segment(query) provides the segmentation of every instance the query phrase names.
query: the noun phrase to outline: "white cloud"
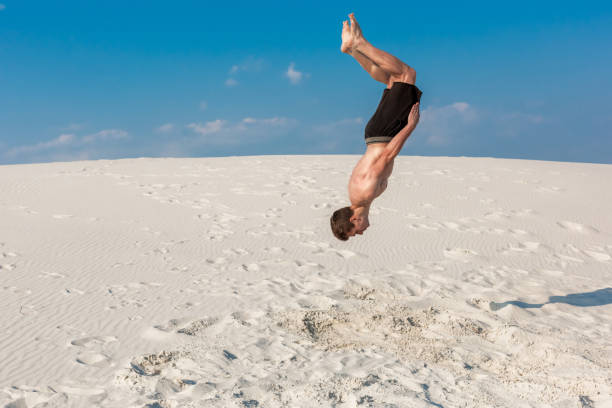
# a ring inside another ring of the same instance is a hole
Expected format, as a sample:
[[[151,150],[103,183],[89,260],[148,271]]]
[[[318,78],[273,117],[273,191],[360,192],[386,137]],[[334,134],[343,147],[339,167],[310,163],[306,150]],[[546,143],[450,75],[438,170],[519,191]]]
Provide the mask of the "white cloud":
[[[228,77],[225,81],[225,85],[229,87],[233,87],[238,85],[239,83],[236,78],[240,73],[245,72],[258,72],[262,70],[264,66],[264,60],[261,58],[252,57],[248,57],[241,63],[232,65],[228,73]]]
[[[61,134],[56,138],[46,141],[28,145],[24,145],[13,147],[1,155],[6,158],[33,161],[64,160],[72,160],[84,157],[83,155],[92,156],[96,156],[96,151],[78,151],[87,146],[96,146],[94,142],[124,139],[128,137],[128,132],[120,129],[106,129],[90,135],[79,137],[72,133]]]
[[[208,103],[205,101],[201,101],[199,105],[200,110],[204,111],[205,110],[208,108]]]
[[[191,123],[186,126],[191,129],[195,132],[201,135],[213,134],[219,132],[226,125],[226,121],[220,119],[216,119],[218,120],[206,122],[204,125],[200,123]]]
[[[276,117],[259,119],[248,117],[247,117],[242,120],[243,123],[252,124],[260,124],[276,126],[281,126],[287,124],[288,119],[286,118],[280,117]]]
[[[113,140],[124,139],[128,137],[128,132],[120,129],[106,129],[96,133],[85,136],[80,140],[85,143],[91,143],[96,141],[105,140]]]
[[[304,73],[296,70],[295,67],[295,63],[291,62],[285,74],[289,79],[292,84],[298,84],[302,79],[304,75]]]
[[[250,56],[245,59],[242,63],[233,65],[229,70],[229,74],[232,75],[236,74],[240,72],[257,72],[262,70],[264,65],[264,59]]]
[[[166,123],[156,128],[156,132],[161,133],[166,133],[170,132],[174,130],[174,124],[170,123]]]
[[[450,105],[450,106],[459,112],[466,112],[470,107],[470,105],[468,103],[464,102],[456,102]]]
[[[26,153],[31,153],[43,151],[55,148],[61,146],[65,146],[74,142],[76,137],[72,134],[62,134],[56,138],[46,142],[41,142],[31,145],[26,145],[18,146],[8,150],[4,155],[8,157],[14,157]]]
[[[0,4],[0,11],[4,10],[6,7],[4,4]]]
[[[465,102],[456,102],[451,104],[439,107],[428,107],[421,112],[421,119],[417,129],[421,133],[425,133],[427,144],[439,146],[452,144],[454,138],[461,134],[465,125],[472,124],[478,120],[478,115],[476,110],[472,106]]]
[[[295,125],[296,121],[288,118],[280,117],[260,118],[246,117],[241,120],[233,122],[220,119],[203,123],[192,123],[186,126],[200,136],[195,140],[187,141],[195,145],[207,144],[214,145],[227,145],[243,143],[255,143],[258,141],[275,137]]]

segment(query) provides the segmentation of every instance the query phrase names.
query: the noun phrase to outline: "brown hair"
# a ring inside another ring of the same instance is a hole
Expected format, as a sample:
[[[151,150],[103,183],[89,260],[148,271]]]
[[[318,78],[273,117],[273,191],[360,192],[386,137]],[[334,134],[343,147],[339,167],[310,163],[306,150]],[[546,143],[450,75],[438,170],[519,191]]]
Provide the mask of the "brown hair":
[[[348,234],[355,226],[350,220],[354,213],[354,211],[349,206],[336,210],[332,215],[330,219],[331,228],[334,235],[337,238],[344,241],[348,240]]]

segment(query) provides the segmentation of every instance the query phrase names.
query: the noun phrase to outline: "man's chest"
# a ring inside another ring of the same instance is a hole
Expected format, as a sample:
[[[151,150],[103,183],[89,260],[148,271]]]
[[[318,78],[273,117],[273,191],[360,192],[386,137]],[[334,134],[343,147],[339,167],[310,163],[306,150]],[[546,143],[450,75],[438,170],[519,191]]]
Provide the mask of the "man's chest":
[[[383,193],[387,187],[388,174],[384,173],[364,173],[366,174],[353,173],[349,182],[349,196],[352,203],[369,202]]]

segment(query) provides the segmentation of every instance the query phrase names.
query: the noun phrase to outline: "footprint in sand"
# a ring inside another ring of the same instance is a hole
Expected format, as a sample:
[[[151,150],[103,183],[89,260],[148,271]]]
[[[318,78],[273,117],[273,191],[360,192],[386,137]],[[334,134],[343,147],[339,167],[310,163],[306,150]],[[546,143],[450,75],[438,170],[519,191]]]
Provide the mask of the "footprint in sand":
[[[112,268],[118,268],[126,266],[133,266],[134,264],[134,262],[128,262],[124,263],[120,262],[117,262],[111,265]]]
[[[111,361],[110,357],[104,354],[100,353],[93,353],[85,352],[79,354],[76,359],[78,363],[90,366],[99,367],[106,367],[110,365]]]
[[[313,249],[313,254],[322,254],[331,253],[343,258],[347,259],[357,255],[357,254],[351,251],[347,250],[342,250],[334,248],[329,243],[325,242],[320,242],[311,241],[301,244],[305,246]]]
[[[218,258],[210,259],[206,259],[205,262],[209,264],[217,266],[218,265],[223,265],[228,263],[228,259],[224,257],[216,257]]]
[[[435,170],[428,172],[422,174],[426,175],[446,175],[450,174],[450,171],[445,169],[443,170],[435,169],[437,170]]]
[[[270,270],[283,270],[291,266],[292,263],[285,259],[279,258],[272,259],[268,259],[260,261],[257,263],[241,264],[238,270],[252,273],[269,271]]]
[[[504,219],[510,219],[511,215],[505,212],[501,211],[496,211],[492,212],[489,212],[484,215],[487,219],[499,220]]]
[[[2,286],[1,288],[0,286],[0,290],[10,292],[14,294],[23,294],[28,295],[32,293],[32,291],[28,289],[27,290],[23,290],[15,286]],[[20,306],[20,309],[21,309],[27,306]],[[21,312],[23,315],[23,310],[20,310]]]
[[[220,256],[213,258],[208,258],[204,260],[207,264],[216,268],[229,264],[231,260],[231,258],[235,258],[237,255],[236,253],[231,251],[232,250],[223,250],[223,253],[227,256]]]
[[[305,229],[296,229],[296,230],[274,231],[270,232],[274,236],[286,236],[291,237],[297,239],[304,239],[312,236],[317,234],[314,231]]]
[[[56,385],[52,389],[62,393],[81,396],[97,397],[102,398],[107,395],[105,389],[93,388],[84,388],[71,386],[61,385]]]
[[[16,263],[0,263],[0,270],[9,271],[15,270],[17,266]],[[0,252],[0,259],[7,259],[17,258],[18,254],[14,252],[8,251],[6,252]],[[0,248],[5,246],[5,244],[4,243],[0,243]]]
[[[322,209],[328,209],[332,208],[331,204],[327,203],[315,203],[310,206],[311,209],[319,210]]]
[[[265,211],[265,213],[258,213],[256,214],[264,218],[280,218],[283,210],[280,208],[270,208]]]
[[[568,265],[567,262],[584,263],[582,259],[567,255],[563,254],[554,254],[555,257],[560,259],[561,260],[557,262],[560,266],[564,268]]]
[[[285,227],[287,224],[274,222],[269,222],[246,230],[246,234],[256,237],[266,236],[273,233],[272,231],[281,227]]]
[[[479,256],[479,254],[473,250],[462,248],[448,248],[443,251],[445,257],[450,259],[463,261],[467,262],[472,259]]]
[[[607,262],[611,260],[612,258],[609,254],[601,252],[589,250],[584,250],[583,252],[592,258],[600,262]]]
[[[163,233],[160,231],[156,231],[149,227],[144,227],[140,230],[147,232],[156,236],[159,236]]]
[[[160,325],[153,326],[153,329],[166,333],[171,333],[182,334],[192,336],[196,335],[207,328],[217,323],[218,319],[213,317],[207,317],[195,320],[186,318],[178,319],[172,319],[165,323]]]
[[[267,247],[263,249],[265,252],[275,254],[282,254],[287,252],[287,250],[281,247]]]
[[[182,267],[177,266],[170,268],[170,272],[175,274],[179,273],[183,273],[189,271],[189,268],[185,266],[180,266]]]
[[[36,211],[28,208],[30,207],[24,206],[18,206],[14,207],[10,207],[10,209],[15,210],[21,210],[31,215],[36,215],[40,213]]]
[[[450,230],[455,231],[461,232],[468,231],[468,228],[465,227],[460,224],[453,222],[442,222],[441,225]]]
[[[540,192],[549,193],[559,193],[563,191],[564,191],[564,189],[560,187],[554,186],[541,186],[536,189],[536,191]]]
[[[227,249],[224,249],[222,252],[227,255],[232,256],[239,256],[248,255],[251,253],[250,252],[242,248],[231,248]]]
[[[527,208],[523,209],[515,210],[509,210],[499,209],[496,211],[490,212],[485,214],[485,218],[497,220],[504,219],[511,219],[515,217],[515,216],[524,217],[534,214],[534,210]]]
[[[573,232],[581,233],[585,234],[586,233],[597,233],[600,232],[596,229],[592,227],[581,224],[576,222],[568,221],[560,221],[556,223],[560,226],[560,227]]]
[[[106,294],[112,298],[115,303],[106,307],[106,310],[117,310],[126,307],[136,307],[138,308],[145,307],[150,298],[150,293],[144,296],[138,297],[140,293],[146,290],[151,290],[162,286],[162,284],[153,282],[132,282],[124,285],[112,285],[106,288]]]
[[[73,340],[70,344],[85,350],[79,352],[77,355],[76,361],[81,364],[97,367],[108,367],[112,362],[108,352],[109,344],[117,342],[117,338],[113,336],[91,336]]]
[[[261,270],[260,266],[256,263],[251,263],[249,264],[243,264],[241,265],[241,269],[247,272],[258,272]]]
[[[56,214],[52,216],[55,219],[66,219],[74,217],[72,216],[74,215],[66,214]]]
[[[439,226],[432,224],[428,225],[428,224],[417,223],[413,223],[408,225],[408,229],[409,228],[413,230],[422,230],[437,231],[440,229]]]
[[[77,339],[71,341],[70,344],[74,346],[88,348],[99,347],[103,347],[110,343],[118,341],[118,339],[114,336],[91,336]]]
[[[507,249],[502,251],[502,253],[507,254],[512,252],[535,253],[546,247],[538,242],[528,241],[526,242],[520,242],[515,246],[510,244]]]
[[[294,260],[293,263],[298,270],[301,271],[315,271],[325,269],[323,265],[313,262],[301,260]]]
[[[74,288],[65,288],[63,293],[66,295],[83,295],[87,292]]]

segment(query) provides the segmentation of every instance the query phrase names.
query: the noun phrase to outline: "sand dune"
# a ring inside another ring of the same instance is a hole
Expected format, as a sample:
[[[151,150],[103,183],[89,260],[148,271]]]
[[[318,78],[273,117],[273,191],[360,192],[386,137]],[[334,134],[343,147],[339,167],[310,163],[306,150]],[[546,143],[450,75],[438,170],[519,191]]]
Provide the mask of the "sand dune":
[[[612,407],[612,188],[612,166],[499,159],[398,157],[387,192],[373,203],[370,229],[362,236],[343,243],[331,236],[328,217],[335,208],[347,205],[346,182],[357,156],[267,156],[189,159],[139,159],[0,166],[0,407],[403,407]]]

